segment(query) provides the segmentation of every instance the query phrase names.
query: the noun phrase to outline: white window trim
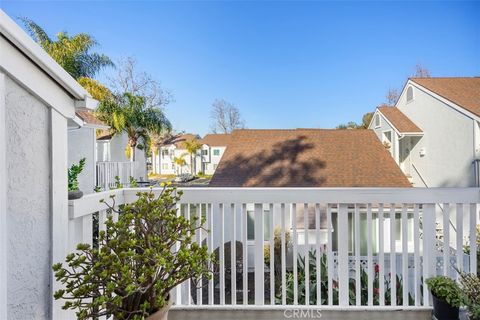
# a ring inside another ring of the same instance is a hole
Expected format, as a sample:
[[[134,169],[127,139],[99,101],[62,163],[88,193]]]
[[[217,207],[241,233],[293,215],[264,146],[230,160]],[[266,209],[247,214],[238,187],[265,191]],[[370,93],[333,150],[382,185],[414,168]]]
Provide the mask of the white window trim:
[[[377,112],[374,116],[374,127],[376,128],[380,128],[381,126],[381,117],[379,112]],[[376,124],[376,120],[378,116],[378,125]]]
[[[412,103],[415,99],[414,89],[411,85],[407,87],[406,92],[405,101],[406,99],[406,104],[408,104]],[[411,89],[412,93],[412,97],[409,101],[408,98],[408,90]]]

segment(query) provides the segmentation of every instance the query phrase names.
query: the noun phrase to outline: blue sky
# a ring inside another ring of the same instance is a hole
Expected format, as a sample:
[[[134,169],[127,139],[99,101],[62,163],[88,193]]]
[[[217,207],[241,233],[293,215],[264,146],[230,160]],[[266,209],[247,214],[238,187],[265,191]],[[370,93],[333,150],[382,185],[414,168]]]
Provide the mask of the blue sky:
[[[81,2],[63,1],[43,2],[1,1],[0,7],[12,17],[24,16],[32,19],[42,26],[52,35],[64,29],[70,33],[88,32],[102,45],[95,49],[115,59],[134,55],[142,69],[148,71],[173,93],[176,102],[166,107],[166,112],[176,129],[202,134],[209,132],[211,103],[217,98],[224,98],[238,106],[249,128],[289,128],[302,127],[331,128],[343,122],[360,121],[362,115],[384,101],[385,92],[391,87],[401,88],[406,78],[413,73],[415,64],[419,63],[428,68],[434,76],[480,76],[480,2],[209,2],[107,1]]]

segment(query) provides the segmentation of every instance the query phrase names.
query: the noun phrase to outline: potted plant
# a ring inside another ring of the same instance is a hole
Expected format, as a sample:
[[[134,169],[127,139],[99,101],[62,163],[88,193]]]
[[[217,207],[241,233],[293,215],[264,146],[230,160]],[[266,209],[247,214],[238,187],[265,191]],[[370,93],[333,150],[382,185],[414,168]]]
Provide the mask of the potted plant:
[[[459,315],[459,308],[462,304],[463,298],[463,294],[458,284],[451,278],[444,276],[436,276],[426,280],[426,284],[431,292],[433,300],[433,313],[437,320],[458,319]]]
[[[480,320],[480,278],[476,275],[470,273],[460,272],[460,283],[463,294],[464,292],[465,302],[470,320]]]
[[[56,280],[63,284],[63,288],[55,292],[54,299],[65,299],[64,309],[76,309],[77,319],[97,318],[103,316],[113,316],[113,319],[145,319],[154,320],[167,319],[168,311],[172,303],[170,294],[171,290],[188,279],[211,278],[212,255],[208,253],[206,246],[200,246],[195,240],[197,231],[203,226],[204,218],[193,215],[189,221],[183,215],[177,215],[177,204],[182,194],[174,188],[164,186],[159,196],[155,196],[153,191],[138,193],[138,198],[134,203],[117,206],[114,199],[105,202],[109,212],[106,223],[106,231],[99,231],[98,246],[91,246],[87,244],[78,244],[76,252],[67,255],[65,265],[58,263],[53,266]],[[118,212],[118,221],[114,221],[111,212]]]
[[[81,172],[82,172],[85,165],[85,158],[82,158],[79,162],[78,164],[73,164],[68,170],[68,198],[69,200],[78,199],[82,197],[83,196],[83,192],[79,189],[78,177]]]

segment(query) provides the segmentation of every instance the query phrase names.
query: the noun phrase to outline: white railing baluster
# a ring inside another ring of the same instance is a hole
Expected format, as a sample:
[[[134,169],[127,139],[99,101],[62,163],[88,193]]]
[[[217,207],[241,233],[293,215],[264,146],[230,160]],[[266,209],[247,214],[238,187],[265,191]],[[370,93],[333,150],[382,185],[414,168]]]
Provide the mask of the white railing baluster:
[[[332,232],[333,234],[332,215],[331,204],[327,204],[327,238],[328,236],[327,245],[327,256],[328,278],[327,282],[328,294],[328,305],[333,305],[333,271],[334,265],[333,261],[332,242],[333,239]]]
[[[308,232],[309,228],[308,209],[308,204],[304,203],[303,209],[304,225],[304,254],[305,264],[304,269],[305,275],[305,305],[309,305],[310,303],[309,298],[310,294],[310,280],[309,267],[310,263],[309,258],[309,251]]]
[[[249,292],[248,285],[248,247],[247,243],[248,223],[248,213],[246,209],[246,205],[244,202],[242,205],[242,222],[243,244],[243,288],[242,286],[243,292],[243,304],[248,306],[248,290]]]
[[[82,229],[83,234],[82,237],[82,243],[85,243],[90,245],[90,247],[93,243],[93,222],[92,215],[87,215],[82,218],[81,219],[83,224]]]
[[[361,272],[360,257],[361,253],[360,252],[360,212],[359,205],[355,203],[354,215],[354,219],[355,229],[354,233],[355,237],[354,239],[355,255],[355,278],[356,300],[356,304],[357,306],[361,305],[361,281],[360,276],[361,278],[360,270]]]
[[[208,231],[207,236],[207,243],[208,253],[212,255],[213,249],[213,218],[212,205],[213,204],[209,203],[206,205],[207,213],[207,227]],[[214,302],[214,276],[213,276],[209,279],[208,284],[208,304],[213,306]]]
[[[259,203],[254,203],[254,217],[255,221],[254,225],[255,243],[255,256],[254,260],[255,270],[255,305],[264,305],[264,274],[265,270],[264,267],[264,219],[263,204]]]
[[[450,208],[449,203],[444,203],[443,206],[443,234],[444,238],[443,247],[443,272],[444,276],[449,276],[450,266]]]
[[[237,256],[236,249],[236,240],[237,218],[237,211],[239,208],[238,204],[231,203],[230,210],[232,222],[231,225],[232,225],[231,234],[232,235],[231,242],[231,259],[230,257],[231,267],[230,265],[231,270],[230,274],[231,274],[231,303],[232,305],[236,305],[236,271],[237,273],[236,267],[237,263],[236,254]]]
[[[346,236],[348,240],[348,205],[343,203],[339,204],[337,219],[338,239],[338,255],[337,259],[338,263],[338,274],[339,302],[339,306],[349,306],[349,265],[348,267],[349,260],[348,245],[348,241],[344,241]]]
[[[470,226],[469,238],[470,248],[470,273],[476,274],[477,272],[477,240],[476,236],[477,216],[477,204],[473,203],[471,204],[470,205],[470,218],[469,222]]]
[[[385,239],[384,234],[384,203],[380,203],[378,208],[379,234],[378,240],[379,250],[378,254],[379,278],[379,303],[380,307],[385,305],[385,284],[384,280],[385,276],[384,249],[384,243]]]
[[[420,232],[419,205],[414,203],[414,221],[413,225],[414,235],[414,284],[415,306],[420,306],[420,297],[421,293],[420,288],[421,279],[420,258]]]
[[[407,205],[403,203],[402,207],[401,220],[402,244],[402,278],[403,286],[402,290],[403,296],[403,306],[408,306],[409,303],[408,298],[409,289],[408,282],[408,253],[408,222]]]
[[[274,258],[275,253],[274,250],[274,217],[276,217],[276,214],[274,214],[274,205],[270,203],[269,208],[269,212],[270,216],[269,217],[270,241],[270,304],[273,305],[275,304],[275,287]]]
[[[319,204],[315,204],[315,225],[316,239],[315,243],[316,271],[316,299],[317,305],[321,305],[321,252],[320,248],[321,244],[320,231],[320,225],[321,213]]]
[[[197,224],[197,228],[199,228],[197,231],[197,242],[199,246],[202,246],[202,240],[203,242],[202,235],[203,235],[202,228],[202,217],[203,219],[202,209],[203,205],[201,204],[197,204],[196,207]],[[203,303],[203,278],[199,276],[197,287],[197,305],[202,305]]]
[[[390,280],[391,298],[390,305],[395,306],[396,304],[396,219],[395,204],[390,202]]]
[[[424,280],[436,275],[436,241],[435,218],[435,204],[423,204],[423,219],[422,223],[423,229],[423,277]],[[423,285],[423,291],[424,305],[427,306],[429,305],[429,290],[426,285]]]
[[[224,205],[225,204],[221,203],[218,205],[219,223],[220,238],[219,251],[219,255],[220,289],[220,305],[225,305],[225,266],[226,268],[225,261],[225,254],[224,250],[225,246],[225,232],[224,234],[225,227],[224,218],[225,214]],[[217,206],[214,207],[217,208]]]
[[[285,205],[283,202],[281,205],[281,271],[282,285],[281,283],[282,291],[282,305],[286,305],[286,245],[285,224],[286,215],[285,212]]]
[[[456,266],[460,271],[464,271],[463,260],[463,229],[464,209],[464,205],[462,204],[457,204],[456,211],[456,261],[457,265]],[[459,274],[457,272],[457,279],[459,278]]]
[[[370,203],[367,204],[367,259],[368,281],[368,306],[373,306],[373,273],[374,275],[373,264],[372,243],[374,240],[372,229],[372,207]]]
[[[175,292],[175,296],[174,303],[177,305],[182,305],[182,285],[180,284],[181,285],[177,285],[174,290]],[[181,214],[181,204],[178,204],[177,202],[176,209],[176,215],[178,218]],[[179,241],[176,241],[175,246],[175,251],[178,252],[180,248],[180,244]]]
[[[298,278],[297,261],[298,257],[297,246],[298,241],[297,228],[297,226],[296,203],[292,203],[291,206],[292,213],[291,214],[292,233],[293,253],[292,257],[293,257],[293,293],[293,304],[296,305],[298,304]]]
[[[190,291],[191,285],[191,280],[189,279],[186,281],[185,281],[183,285],[185,289],[185,303],[186,305],[190,305],[191,295],[191,289]],[[191,222],[191,214],[190,209],[191,211],[191,205],[189,204],[187,204],[186,213],[185,217],[187,220],[187,221]]]

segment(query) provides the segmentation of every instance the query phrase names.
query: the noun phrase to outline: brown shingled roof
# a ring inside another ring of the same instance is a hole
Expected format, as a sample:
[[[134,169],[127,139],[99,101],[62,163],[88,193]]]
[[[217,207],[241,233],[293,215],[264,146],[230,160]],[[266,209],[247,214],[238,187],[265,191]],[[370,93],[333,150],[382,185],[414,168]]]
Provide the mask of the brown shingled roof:
[[[199,141],[200,143],[208,145],[211,147],[227,146],[231,139],[231,135],[229,134],[206,134],[204,138]]]
[[[175,145],[176,148],[182,149],[186,148],[184,146],[184,142],[196,139],[198,140],[198,135],[190,134],[181,134],[183,135],[178,135],[173,137],[169,139],[163,144],[164,146],[169,145]]]
[[[76,113],[77,116],[82,119],[85,123],[95,125],[106,127],[108,127],[108,125],[103,122],[97,118],[96,118],[92,112],[85,110],[77,110]]]
[[[394,160],[378,139],[372,130],[334,130],[312,129],[298,129],[294,130],[235,130],[232,135],[232,141],[226,150],[210,183],[214,187],[410,187],[411,185]]]
[[[465,109],[478,116],[480,116],[480,77],[458,77],[453,78],[411,78],[412,81],[420,85]]]
[[[422,130],[414,123],[402,112],[396,107],[383,106],[377,108],[390,122],[400,133],[422,133]]]

